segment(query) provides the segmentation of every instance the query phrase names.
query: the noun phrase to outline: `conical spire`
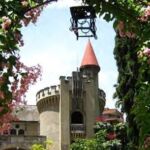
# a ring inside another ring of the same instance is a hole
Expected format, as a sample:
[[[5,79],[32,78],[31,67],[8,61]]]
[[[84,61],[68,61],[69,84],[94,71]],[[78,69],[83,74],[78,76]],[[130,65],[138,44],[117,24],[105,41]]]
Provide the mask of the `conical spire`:
[[[96,57],[92,46],[90,40],[88,40],[88,43],[87,43],[84,55],[82,61],[80,68],[84,68],[90,66],[97,67],[99,70],[100,68]]]

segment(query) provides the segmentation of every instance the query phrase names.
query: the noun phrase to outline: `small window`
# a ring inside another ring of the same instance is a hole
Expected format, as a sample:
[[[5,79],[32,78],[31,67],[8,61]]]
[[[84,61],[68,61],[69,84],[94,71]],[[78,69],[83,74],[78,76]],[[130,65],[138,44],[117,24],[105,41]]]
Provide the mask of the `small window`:
[[[16,130],[15,129],[11,129],[10,132],[11,135],[16,135]]]
[[[18,135],[24,135],[24,131],[25,130],[21,129],[18,131]]]
[[[15,127],[16,128],[18,129],[20,126],[19,124],[16,124]]]
[[[8,135],[9,134],[8,130],[7,130],[3,131],[3,133],[4,135]]]

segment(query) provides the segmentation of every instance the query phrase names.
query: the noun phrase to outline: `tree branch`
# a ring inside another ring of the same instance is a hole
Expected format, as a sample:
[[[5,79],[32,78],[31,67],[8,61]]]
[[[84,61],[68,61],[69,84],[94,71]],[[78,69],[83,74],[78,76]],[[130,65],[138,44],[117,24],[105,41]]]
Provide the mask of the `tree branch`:
[[[24,12],[24,14],[27,13],[27,12],[33,10],[31,9],[35,9],[39,7],[54,1],[57,2],[57,0],[48,0],[42,3],[39,3],[39,4],[28,9]]]

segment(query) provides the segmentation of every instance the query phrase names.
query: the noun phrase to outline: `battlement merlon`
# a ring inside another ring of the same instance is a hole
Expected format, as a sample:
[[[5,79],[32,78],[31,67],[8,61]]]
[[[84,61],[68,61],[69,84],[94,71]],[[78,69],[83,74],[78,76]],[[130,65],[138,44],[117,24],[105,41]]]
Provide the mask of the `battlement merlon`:
[[[70,76],[60,76],[59,80],[60,78],[60,82],[63,82],[67,83],[72,80],[72,77]]]
[[[40,99],[45,98],[51,96],[60,95],[60,85],[52,85],[54,86],[47,87],[43,89],[41,89],[41,90],[37,92],[36,97],[36,99],[37,103]]]

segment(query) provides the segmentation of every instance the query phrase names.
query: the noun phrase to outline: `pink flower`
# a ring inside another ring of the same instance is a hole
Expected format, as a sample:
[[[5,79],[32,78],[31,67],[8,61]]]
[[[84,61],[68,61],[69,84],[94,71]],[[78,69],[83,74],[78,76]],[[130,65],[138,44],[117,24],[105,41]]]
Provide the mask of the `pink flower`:
[[[33,9],[27,12],[24,17],[22,21],[25,26],[27,26],[30,22],[35,23],[36,23],[38,17],[39,17],[42,10],[42,7],[38,7],[40,8]]]
[[[135,37],[135,33],[127,31],[125,31],[125,25],[123,21],[119,21],[117,26],[118,32],[119,30],[119,34],[121,37],[125,37],[134,38]]]
[[[138,19],[141,20],[143,22],[147,22],[150,17],[150,6],[146,6],[148,7],[144,10],[143,15]]]
[[[16,104],[20,104],[24,103],[25,99],[25,94],[28,90],[30,85],[35,83],[36,82],[38,77],[41,76],[41,70],[39,65],[37,66],[29,67],[25,66],[21,61],[20,63],[19,57],[16,61],[15,75],[16,74],[19,72],[25,73],[21,75],[18,74],[15,79],[12,83],[12,84],[11,88],[14,102],[18,103]]]
[[[12,22],[11,19],[5,16],[3,16],[2,19],[3,23],[1,25],[3,30],[8,30],[8,29],[10,26]]]
[[[18,46],[23,46],[24,44],[23,40],[22,39],[22,34],[18,31],[17,30],[14,34],[15,40],[16,40],[18,44],[21,44]]]
[[[143,54],[150,57],[150,48],[146,48],[143,52]]]

